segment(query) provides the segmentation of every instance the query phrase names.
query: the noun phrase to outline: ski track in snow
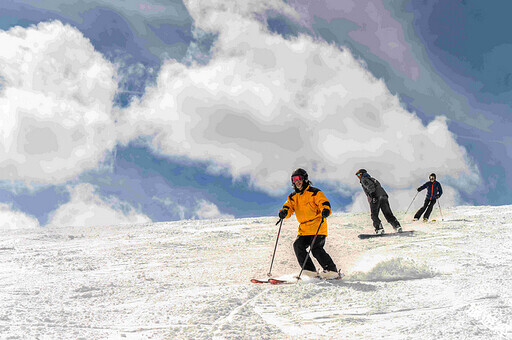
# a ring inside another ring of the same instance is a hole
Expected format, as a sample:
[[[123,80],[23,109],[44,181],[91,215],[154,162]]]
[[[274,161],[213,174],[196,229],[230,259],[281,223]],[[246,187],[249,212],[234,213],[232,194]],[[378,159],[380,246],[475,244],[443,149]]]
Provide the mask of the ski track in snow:
[[[65,227],[4,231],[0,243],[0,338],[17,339],[150,339],[296,339],[512,339],[512,206],[476,207],[464,206],[443,210],[445,220],[429,223],[408,221],[412,218],[398,215],[405,230],[416,230],[413,237],[394,237],[359,240],[357,234],[372,232],[369,214],[335,214],[328,219],[329,227],[326,249],[346,276],[343,280],[327,281],[306,278],[298,283],[285,285],[253,284],[249,279],[267,277],[277,232],[276,217],[268,217],[231,220],[192,220],[163,223],[102,227]],[[297,222],[292,218],[284,221],[272,271],[276,276],[297,274],[300,269],[293,254],[292,243],[296,236]],[[391,227],[385,223],[386,232],[391,232]]]

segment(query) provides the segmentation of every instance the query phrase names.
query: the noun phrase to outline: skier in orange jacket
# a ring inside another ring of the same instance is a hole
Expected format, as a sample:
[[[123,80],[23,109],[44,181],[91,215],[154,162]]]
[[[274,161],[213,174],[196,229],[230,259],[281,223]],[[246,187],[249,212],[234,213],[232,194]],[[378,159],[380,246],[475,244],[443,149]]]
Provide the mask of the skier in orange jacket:
[[[295,213],[298,223],[299,221],[298,235],[293,245],[296,256],[300,266],[302,266],[307,256],[307,248],[310,247],[316,233],[317,235],[311,251],[312,255],[317,259],[323,270],[318,273],[312,260],[309,256],[304,267],[304,274],[312,277],[319,276],[323,278],[335,278],[339,276],[337,268],[329,254],[324,249],[327,233],[327,222],[326,218],[331,214],[331,205],[322,191],[312,186],[308,178],[307,172],[303,169],[299,168],[292,173],[291,179],[294,192],[289,195],[287,200],[283,207],[279,212],[279,217],[282,219],[289,218]]]

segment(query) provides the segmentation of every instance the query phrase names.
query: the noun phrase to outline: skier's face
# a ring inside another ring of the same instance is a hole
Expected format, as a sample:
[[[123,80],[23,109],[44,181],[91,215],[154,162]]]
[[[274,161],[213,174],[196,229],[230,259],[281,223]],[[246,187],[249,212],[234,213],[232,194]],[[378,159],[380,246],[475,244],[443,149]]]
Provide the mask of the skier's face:
[[[298,190],[301,190],[303,185],[303,178],[300,176],[294,176],[292,179],[292,181],[295,186]]]

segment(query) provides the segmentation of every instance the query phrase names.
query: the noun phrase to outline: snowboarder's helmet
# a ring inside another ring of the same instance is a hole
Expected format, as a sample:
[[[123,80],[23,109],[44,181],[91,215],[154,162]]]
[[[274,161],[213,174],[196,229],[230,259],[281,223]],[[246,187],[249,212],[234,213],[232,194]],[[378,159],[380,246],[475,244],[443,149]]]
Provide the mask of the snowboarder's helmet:
[[[360,174],[367,173],[367,170],[363,169],[359,169],[356,173],[355,175],[358,176]]]
[[[432,178],[436,179],[436,174],[435,173],[431,173],[429,176],[429,178],[434,177]]]
[[[308,176],[307,172],[303,169],[302,168],[298,168],[292,173],[291,178],[292,184],[293,182],[293,178],[297,176],[298,176],[302,177],[303,181],[308,181]]]

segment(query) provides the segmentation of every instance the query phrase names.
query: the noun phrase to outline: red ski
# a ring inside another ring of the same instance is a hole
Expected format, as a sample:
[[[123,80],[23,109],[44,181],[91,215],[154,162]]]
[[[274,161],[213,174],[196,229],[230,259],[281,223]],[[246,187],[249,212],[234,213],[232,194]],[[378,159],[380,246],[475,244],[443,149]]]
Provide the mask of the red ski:
[[[290,280],[285,280],[273,279],[269,279],[268,282],[275,285],[280,284],[285,284],[294,283],[298,282],[298,279]]]
[[[269,279],[251,279],[251,282],[254,283],[269,283]]]
[[[319,277],[306,277],[298,279],[297,277],[293,277],[290,275],[280,276],[279,278],[257,279],[251,279],[252,284],[253,283],[269,283],[274,285],[285,284],[291,284],[296,283],[303,280],[307,282],[310,281],[312,282],[325,281],[339,280],[343,278],[345,274],[341,273],[340,272],[339,276],[331,279],[322,278],[318,276]]]
[[[297,279],[293,279],[287,280],[274,278],[262,279],[257,279],[255,278],[250,280],[252,281],[250,282],[259,284],[266,283],[275,284],[294,283],[298,281]]]

